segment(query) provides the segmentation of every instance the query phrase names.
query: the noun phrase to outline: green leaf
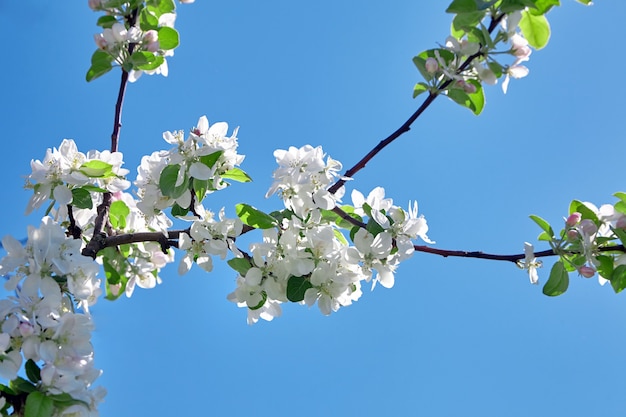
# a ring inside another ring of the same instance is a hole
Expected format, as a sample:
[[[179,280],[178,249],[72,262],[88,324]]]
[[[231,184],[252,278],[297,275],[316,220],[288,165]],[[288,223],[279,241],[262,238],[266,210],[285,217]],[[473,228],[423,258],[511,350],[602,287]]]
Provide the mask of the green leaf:
[[[591,4],[592,6],[592,0],[576,0],[580,3],[584,5],[590,6]]]
[[[241,276],[245,276],[248,271],[252,266],[249,260],[248,260],[244,258],[235,258],[228,260],[227,263],[231,268],[238,272]]]
[[[560,0],[535,0],[535,8],[530,8],[529,10],[531,14],[536,15],[543,15],[547,13],[553,6],[560,6]]]
[[[615,293],[619,293],[626,288],[626,265],[618,265],[613,271],[610,277],[610,281]]]
[[[541,49],[547,45],[550,37],[550,26],[547,19],[544,15],[533,15],[528,11],[524,11],[522,14],[522,18],[519,24],[520,29],[530,45],[537,49]]]
[[[413,98],[415,98],[421,94],[428,91],[429,90],[429,86],[425,83],[421,82],[415,85],[413,92]]]
[[[13,380],[9,381],[9,387],[17,393],[30,393],[36,390],[36,387],[30,382],[18,376]]]
[[[210,168],[213,168],[215,164],[219,159],[224,152],[225,151],[218,151],[207,155],[201,156],[199,159],[203,164]]]
[[[385,229],[372,218],[370,218],[366,226],[366,230],[374,236],[376,236],[385,230]]]
[[[139,21],[140,27],[142,31],[154,30],[158,29],[159,24],[159,20],[157,15],[155,14],[153,9],[149,7],[146,7],[141,10],[139,17]]]
[[[463,13],[473,12],[479,9],[475,0],[453,0],[451,4],[448,7],[445,12],[454,14]]]
[[[73,198],[71,204],[75,207],[81,209],[89,209],[93,208],[93,203],[90,192],[81,186],[80,188],[74,188],[71,190]]]
[[[598,274],[604,277],[610,278],[612,276],[614,269],[614,260],[612,256],[600,255],[596,256],[596,260],[601,264],[597,268]]]
[[[24,411],[24,417],[51,417],[54,411],[54,407],[53,400],[49,398],[43,393],[38,391],[35,391],[30,393],[26,399]]]
[[[176,199],[182,195],[189,187],[189,178],[185,173],[183,182],[179,186],[175,186],[177,181],[180,168],[180,165],[176,164],[166,166],[161,173],[159,181],[159,188],[164,196]]]
[[[475,115],[479,115],[483,110],[485,103],[485,98],[483,89],[481,83],[476,80],[471,79],[466,82],[475,86],[476,88],[476,92],[469,94],[459,88],[450,88],[447,93],[448,97],[457,103],[471,110]]]
[[[155,61],[157,57],[152,52],[146,51],[137,51],[132,54],[130,58],[130,62],[132,63],[134,68],[139,68],[143,69],[142,66],[149,66]],[[148,69],[155,69],[153,68],[145,68]]]
[[[186,216],[189,212],[189,208],[184,208],[182,207],[176,203],[175,202],[171,209],[171,215],[177,217],[182,217]]]
[[[93,53],[91,60],[91,66],[88,71],[86,75],[86,81],[89,82],[103,75],[108,72],[112,69],[112,64],[113,58],[106,52],[102,50],[98,49]]]
[[[91,178],[108,178],[116,175],[112,172],[112,165],[102,161],[98,160],[92,160],[82,164],[79,168],[79,171],[85,175]]]
[[[625,231],[621,229],[613,229],[613,231],[615,234],[620,240],[622,244],[622,245],[626,246],[626,231]]]
[[[540,217],[535,215],[529,215],[530,219],[534,221],[542,230],[548,234],[551,238],[554,237],[554,232],[552,228],[549,223]]]
[[[286,293],[289,300],[293,302],[299,302],[304,300],[305,293],[308,289],[313,287],[308,278],[306,277],[291,276],[288,280],[287,289]]]
[[[531,8],[535,8],[535,0],[502,0],[499,10],[504,13],[510,13],[519,10],[524,10],[526,7]]]
[[[114,24],[118,22],[118,21],[114,16],[110,15],[106,15],[98,18],[96,25],[99,26],[103,28],[111,28]]]
[[[557,296],[563,294],[567,290],[569,283],[569,276],[563,265],[562,261],[559,261],[555,263],[551,270],[549,279],[546,283],[543,288],[543,293],[548,296]]]
[[[35,384],[42,380],[41,379],[40,369],[36,363],[31,359],[29,359],[25,364],[25,369],[26,375],[31,382]]]
[[[170,27],[165,26],[158,29],[158,35],[159,45],[161,49],[166,50],[170,50],[176,48],[179,44],[179,36],[178,32],[174,29]]]
[[[550,236],[548,232],[542,231],[539,235],[537,239],[537,240],[542,241],[550,241],[552,240],[552,236]]]
[[[259,229],[268,229],[277,226],[278,223],[276,219],[269,215],[247,204],[240,203],[236,205],[236,212],[237,216],[241,219],[243,223],[249,226]]]
[[[229,179],[239,182],[251,182],[252,180],[250,176],[242,170],[238,168],[233,168],[229,170],[222,174],[222,178]]]
[[[127,216],[131,213],[129,208],[121,199],[116,201],[112,202],[110,206],[109,219],[113,228],[120,229],[124,229],[126,226],[126,222]]]
[[[485,17],[486,11],[476,11],[468,13],[463,13],[457,14],[454,18],[452,23],[452,27],[454,31],[463,31],[467,33],[477,26],[483,19]]]

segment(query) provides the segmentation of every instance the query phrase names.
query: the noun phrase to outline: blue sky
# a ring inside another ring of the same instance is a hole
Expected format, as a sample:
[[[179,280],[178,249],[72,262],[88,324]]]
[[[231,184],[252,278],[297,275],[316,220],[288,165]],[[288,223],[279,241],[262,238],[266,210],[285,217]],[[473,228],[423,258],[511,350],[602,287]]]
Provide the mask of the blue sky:
[[[315,308],[285,305],[282,318],[249,327],[243,311],[225,299],[234,287],[235,273],[223,262],[209,275],[196,268],[181,278],[174,267],[162,273],[164,283],[153,290],[137,290],[132,298],[94,305],[96,365],[105,371],[99,382],[110,392],[101,408],[101,416],[170,415],[345,416],[623,416],[626,364],[619,348],[626,343],[626,308],[623,297],[591,280],[572,276],[569,292],[555,299],[542,295],[540,286],[530,286],[527,274],[511,264],[417,254],[399,268],[394,289],[367,290],[359,302],[326,318]],[[256,180],[215,194],[207,202],[215,212],[224,205],[231,216],[238,201],[271,211],[280,207],[280,200],[264,198],[275,164],[272,151],[290,146],[319,145],[347,168],[405,121],[421,102],[411,99],[413,85],[421,79],[410,58],[446,39],[450,22],[443,2],[396,1],[392,2],[325,1],[199,2],[179,9],[177,25],[182,41],[169,63],[170,77],[144,77],[127,89],[120,148],[133,175],[142,155],[169,146],[160,138],[163,131],[191,128],[201,115],[239,127],[240,152],[247,156],[242,167]],[[548,15],[554,32],[548,47],[531,55],[529,78],[512,81],[505,97],[498,86],[487,88],[487,106],[480,118],[440,97],[410,131],[372,161],[350,185],[365,193],[379,185],[401,206],[417,199],[438,248],[517,254],[540,233],[527,216],[535,213],[558,225],[572,199],[613,204],[612,192],[626,191],[622,171],[625,152],[624,123],[626,84],[620,80],[626,60],[619,47],[626,2],[599,2],[591,8],[568,0]],[[58,146],[63,138],[74,138],[82,151],[108,148],[119,76],[115,71],[87,85],[84,78],[94,46],[97,16],[82,2],[23,2],[0,2],[0,26],[5,42],[5,59],[0,71],[4,86],[0,124],[4,133],[4,204],[0,205],[1,233],[23,238],[28,224],[38,224],[38,215],[22,216],[30,194],[21,188],[31,159],[42,159],[48,147]],[[552,260],[545,259],[539,280],[546,282]]]

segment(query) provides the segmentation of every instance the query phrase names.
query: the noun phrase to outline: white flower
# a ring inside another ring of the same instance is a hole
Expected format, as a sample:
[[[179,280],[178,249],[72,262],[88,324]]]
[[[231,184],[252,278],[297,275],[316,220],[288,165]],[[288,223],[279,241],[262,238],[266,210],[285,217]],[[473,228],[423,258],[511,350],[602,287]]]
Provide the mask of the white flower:
[[[535,258],[534,253],[534,248],[532,244],[525,242],[524,245],[525,258],[524,261],[517,261],[517,265],[522,269],[527,269],[528,271],[529,277],[531,284],[538,284],[538,274],[536,269],[542,266],[542,263]]]

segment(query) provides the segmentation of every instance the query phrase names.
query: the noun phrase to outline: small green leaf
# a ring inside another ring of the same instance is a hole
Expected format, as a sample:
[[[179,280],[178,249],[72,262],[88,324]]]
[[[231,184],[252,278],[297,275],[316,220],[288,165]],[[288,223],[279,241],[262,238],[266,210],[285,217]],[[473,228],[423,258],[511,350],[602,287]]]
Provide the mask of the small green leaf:
[[[25,369],[26,375],[28,378],[32,383],[37,384],[41,379],[40,369],[36,363],[31,359],[28,359],[25,365]]]
[[[618,265],[613,271],[610,277],[610,281],[615,293],[619,293],[626,288],[626,265]]]
[[[36,387],[30,382],[18,376],[18,377],[13,380],[9,381],[9,387],[14,391],[18,393],[30,393],[36,390]]]
[[[245,276],[248,271],[252,266],[249,260],[248,260],[244,258],[235,258],[228,260],[227,263],[231,268],[238,272],[241,276]]]
[[[108,72],[112,69],[112,64],[113,58],[106,52],[102,50],[98,49],[93,53],[91,60],[91,66],[88,71],[86,75],[86,81],[89,82],[103,75]]]
[[[153,70],[161,66],[165,60],[163,56],[157,55],[150,53],[153,57],[154,59],[150,62],[140,65],[136,65],[136,68],[140,70],[147,70],[145,71]]]
[[[116,175],[112,171],[112,165],[102,161],[98,160],[92,160],[82,164],[79,169],[80,172],[87,176],[91,178],[106,178],[111,177]]]
[[[109,217],[112,227],[118,229],[124,229],[126,226],[126,217],[130,214],[130,210],[128,206],[121,200],[116,201],[112,202],[110,208]]]
[[[485,98],[483,89],[481,83],[476,80],[471,79],[466,82],[475,86],[476,88],[476,92],[468,94],[463,90],[459,88],[450,88],[447,93],[448,97],[457,103],[471,110],[475,115],[479,115],[484,108],[485,102]]]
[[[175,202],[171,209],[171,215],[177,217],[182,217],[186,216],[189,212],[189,208],[184,208],[182,207],[176,203]]]
[[[547,45],[550,37],[550,26],[547,19],[544,15],[534,15],[527,11],[522,11],[522,18],[519,24],[520,29],[530,45],[537,49],[541,49]]]
[[[179,35],[177,31],[171,27],[163,26],[158,29],[158,35],[159,45],[161,49],[166,50],[171,50],[175,48],[179,45]]]
[[[222,174],[222,178],[226,179],[230,179],[239,182],[251,182],[252,180],[250,176],[242,170],[238,168],[233,168],[229,170]]]
[[[199,159],[203,164],[210,168],[213,168],[216,162],[217,162],[224,152],[225,151],[218,151],[207,155],[201,156]]]
[[[626,246],[626,231],[621,229],[613,229],[613,231],[618,238],[619,238],[622,244],[622,245]]]
[[[288,280],[286,293],[289,300],[293,302],[299,302],[304,300],[305,293],[308,289],[313,287],[308,278],[306,277],[291,276]]]
[[[180,168],[180,165],[176,164],[166,166],[161,173],[159,181],[159,187],[163,195],[174,199],[179,197],[189,188],[189,178],[185,173],[183,182],[180,185],[176,186],[176,181],[177,181]]]
[[[600,255],[596,256],[596,260],[601,264],[597,268],[598,274],[604,277],[611,277],[613,273],[614,269],[614,259],[612,256]]]
[[[130,61],[136,69],[150,64],[157,59],[153,52],[146,51],[136,51],[130,56]]]
[[[51,417],[54,411],[54,407],[53,400],[49,398],[43,393],[38,391],[35,391],[30,393],[26,399],[24,411],[24,417]]]
[[[96,25],[99,26],[103,28],[111,28],[114,24],[118,22],[118,21],[114,16],[110,15],[106,15],[98,18]]]
[[[139,17],[139,21],[140,27],[142,31],[154,30],[158,29],[159,21],[158,17],[150,7],[146,7],[141,10]]]
[[[81,209],[89,209],[93,208],[93,203],[90,192],[81,186],[80,188],[74,188],[71,190],[73,198],[71,204],[75,207]]]
[[[478,10],[477,4],[475,0],[453,0],[451,4],[448,7],[445,12],[454,14],[463,13],[473,12]]]
[[[539,227],[551,237],[554,237],[554,232],[552,228],[549,223],[540,217],[535,215],[529,215],[530,219],[534,221]]]
[[[560,6],[560,0],[535,0],[535,8],[530,8],[529,10],[531,14],[536,15],[543,15],[547,13],[553,6]]]
[[[415,85],[413,92],[413,98],[415,98],[421,94],[428,91],[429,90],[429,86],[425,83],[424,82],[420,82]]]
[[[236,205],[236,212],[237,216],[241,219],[243,223],[249,226],[259,229],[268,229],[277,226],[277,220],[271,216],[247,204],[240,203]]]
[[[499,10],[504,13],[509,13],[520,10],[524,10],[526,7],[531,8],[535,8],[535,0],[502,0]]]
[[[454,32],[459,31],[469,32],[474,28],[482,21],[485,16],[486,12],[485,10],[481,11],[477,11],[466,13],[461,13],[456,15],[453,20],[452,24]]]
[[[592,0],[576,0],[580,3],[584,5],[588,5],[586,6],[592,5]]]
[[[551,270],[549,278],[543,288],[543,293],[548,296],[557,296],[563,294],[567,290],[569,283],[569,278],[568,274],[563,265],[562,261],[559,261],[555,263]]]

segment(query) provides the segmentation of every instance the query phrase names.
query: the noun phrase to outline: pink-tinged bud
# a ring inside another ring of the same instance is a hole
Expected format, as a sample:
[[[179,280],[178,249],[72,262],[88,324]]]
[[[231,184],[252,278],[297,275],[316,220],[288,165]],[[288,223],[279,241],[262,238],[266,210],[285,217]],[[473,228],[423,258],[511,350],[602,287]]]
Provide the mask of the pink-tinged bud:
[[[428,73],[432,74],[436,73],[439,69],[439,65],[436,59],[431,57],[430,57],[426,60],[425,65],[425,67]]]
[[[475,85],[470,83],[465,82],[463,88],[463,89],[467,94],[471,94],[476,93],[477,89]]]
[[[579,268],[578,271],[580,275],[586,278],[590,278],[594,276],[596,272],[597,271],[593,268],[585,265]]]
[[[34,333],[34,329],[32,325],[29,323],[25,322],[21,322],[18,327],[20,334],[22,337],[26,337],[30,336]]]
[[[581,228],[583,234],[587,236],[590,236],[594,234],[599,230],[593,221],[588,219],[585,219],[580,222],[580,230]]]
[[[617,220],[616,224],[616,228],[626,230],[626,216],[622,216]]]
[[[160,43],[157,41],[153,42],[151,42],[143,46],[146,51],[152,52],[154,53],[158,51],[160,47]]]
[[[568,217],[566,221],[566,225],[569,227],[572,227],[579,223],[581,220],[582,215],[578,212],[574,212]]]
[[[101,7],[101,0],[88,0],[88,6],[93,10],[99,10]]]
[[[94,40],[98,48],[102,50],[106,50],[108,44],[104,37],[102,33],[98,34],[95,34],[94,36]]]
[[[150,43],[158,41],[158,32],[155,30],[149,30],[143,34],[143,42],[146,43]]]
[[[577,230],[573,229],[571,229],[567,231],[567,236],[568,240],[573,241],[578,239],[579,238],[579,234]]]
[[[121,288],[121,284],[113,284],[108,286],[110,291],[113,296],[117,296],[120,292]]]

